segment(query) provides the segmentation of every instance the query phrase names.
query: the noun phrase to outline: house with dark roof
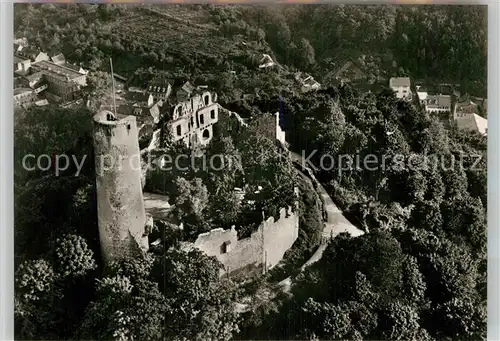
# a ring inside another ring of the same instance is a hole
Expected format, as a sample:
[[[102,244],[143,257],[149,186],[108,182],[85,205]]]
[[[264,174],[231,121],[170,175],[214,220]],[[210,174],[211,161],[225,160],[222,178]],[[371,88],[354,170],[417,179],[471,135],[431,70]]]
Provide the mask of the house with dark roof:
[[[465,101],[457,103],[455,106],[455,110],[457,114],[470,114],[474,113],[478,114],[479,113],[479,109],[477,104],[469,99]]]
[[[26,86],[31,88],[35,88],[42,80],[44,74],[42,73],[44,72],[36,72],[29,75],[27,75],[21,78],[21,83]]]

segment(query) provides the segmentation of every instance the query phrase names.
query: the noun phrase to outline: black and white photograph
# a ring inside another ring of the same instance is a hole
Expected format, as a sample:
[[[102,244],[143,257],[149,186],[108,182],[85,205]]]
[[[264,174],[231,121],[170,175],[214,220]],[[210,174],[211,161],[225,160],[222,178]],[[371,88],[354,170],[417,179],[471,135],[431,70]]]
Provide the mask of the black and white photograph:
[[[488,205],[488,5],[346,4],[217,4],[19,3],[13,9],[13,78],[14,336],[16,340],[197,341],[262,340],[329,340],[474,341],[487,339]]]

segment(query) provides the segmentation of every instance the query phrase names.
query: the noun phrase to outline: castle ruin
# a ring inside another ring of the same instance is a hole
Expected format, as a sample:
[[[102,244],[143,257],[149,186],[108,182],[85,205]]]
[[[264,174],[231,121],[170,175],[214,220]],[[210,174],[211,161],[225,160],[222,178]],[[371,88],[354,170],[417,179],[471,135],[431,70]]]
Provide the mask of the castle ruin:
[[[99,235],[102,253],[105,263],[117,259],[129,256],[135,256],[148,249],[147,225],[151,224],[146,217],[142,192],[140,154],[138,140],[138,133],[135,116],[129,116],[119,120],[109,111],[101,111],[94,116],[94,142]]]
[[[236,273],[244,269],[260,269],[264,272],[278,264],[283,258],[286,251],[290,249],[298,237],[299,229],[299,219],[298,214],[289,207],[280,209],[279,216],[276,220],[272,217],[265,219],[251,235],[250,237],[238,239],[237,232],[234,226],[230,229],[226,230],[219,228],[199,235],[194,243],[183,245],[187,249],[195,247],[207,255],[216,257],[224,267],[220,274],[231,273]]]
[[[213,137],[213,126],[218,120],[218,106],[216,102],[216,96],[212,97],[212,93],[206,91],[200,94],[189,94],[190,97],[185,100],[178,103],[174,108],[172,118],[168,125],[172,137],[174,142],[181,140],[190,148],[201,146],[205,146],[210,142]]]

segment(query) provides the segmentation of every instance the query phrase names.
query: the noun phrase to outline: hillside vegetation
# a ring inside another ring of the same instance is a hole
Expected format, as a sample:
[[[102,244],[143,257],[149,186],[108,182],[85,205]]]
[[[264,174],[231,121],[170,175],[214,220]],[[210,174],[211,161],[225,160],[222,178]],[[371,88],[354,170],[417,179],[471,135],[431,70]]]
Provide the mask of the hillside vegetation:
[[[210,85],[220,92],[224,102],[240,99],[243,94],[265,94],[288,93],[295,87],[288,72],[294,69],[309,71],[326,85],[332,81],[333,73],[349,58],[356,61],[367,73],[369,77],[386,82],[389,76],[406,75],[427,81],[460,84],[461,91],[484,97],[486,93],[487,37],[486,6],[363,6],[329,5],[300,6],[294,5],[254,6],[180,5],[61,5],[45,4],[40,6],[20,4],[15,7],[15,31],[17,36],[24,36],[44,50],[59,49],[72,61],[80,62],[91,68],[109,70],[108,57],[114,57],[116,71],[130,77],[139,68],[159,70],[169,81],[180,82],[187,79]],[[269,54],[283,66],[272,71],[255,72],[263,52]]]
[[[477,340],[486,338],[487,138],[476,133],[444,129],[439,120],[410,103],[397,99],[392,91],[364,92],[349,84],[333,86],[332,71],[349,56],[380,79],[398,74],[459,83],[463,89],[480,94],[486,90],[486,55],[485,6],[220,6],[88,5],[18,4],[15,8],[15,31],[44,50],[59,49],[73,62],[82,63],[93,70],[108,70],[107,59],[112,56],[118,71],[140,85],[147,81],[140,76],[146,71],[166,78],[176,85],[188,79],[213,87],[225,107],[256,119],[281,107],[290,150],[307,155],[317,168],[317,177],[351,221],[366,232],[361,237],[339,236],[329,242],[322,259],[299,274],[294,270],[319,242],[320,210],[315,192],[300,183],[300,239],[288,254],[286,268],[293,276],[291,296],[280,295],[274,300],[253,300],[258,307],[240,316],[233,308],[241,293],[231,279],[219,277],[220,263],[198,251],[186,252],[160,244],[142,259],[129,259],[112,264],[104,274],[100,261],[91,136],[90,111],[86,108],[32,108],[15,124],[16,266],[15,309],[16,339],[197,340],[263,339],[432,340]],[[186,221],[186,230],[193,235],[216,226],[229,227],[235,222],[251,231],[251,224],[293,202],[293,188],[297,183],[290,159],[283,158],[273,140],[260,136],[249,119],[249,130],[238,130],[233,121],[219,121],[216,136],[207,148],[207,154],[242,158],[243,169],[174,173],[150,179],[149,186],[172,197],[178,219]],[[32,150],[47,154],[62,153],[88,157],[81,176],[75,178],[73,168],[55,177],[52,169],[30,173],[21,167],[22,155]],[[325,84],[325,90],[300,95],[292,76],[295,70],[308,71]],[[353,167],[322,156],[372,158],[377,162]],[[239,207],[233,189],[245,185],[255,207]],[[270,54],[280,66],[262,71],[257,66],[262,53]],[[186,152],[180,145],[161,146],[174,153]],[[164,227],[157,223],[156,235]],[[241,101],[242,94],[253,95]]]

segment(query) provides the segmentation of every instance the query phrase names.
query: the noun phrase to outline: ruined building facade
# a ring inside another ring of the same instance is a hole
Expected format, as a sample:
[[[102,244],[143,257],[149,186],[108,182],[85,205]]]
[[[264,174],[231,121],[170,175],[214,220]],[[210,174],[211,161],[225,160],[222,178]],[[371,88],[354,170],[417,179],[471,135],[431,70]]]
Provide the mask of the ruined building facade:
[[[257,269],[264,272],[278,264],[283,258],[286,251],[290,249],[298,237],[299,229],[299,217],[296,211],[294,212],[290,206],[288,209],[284,208],[280,209],[280,216],[276,218],[270,217],[261,222],[257,230],[252,233],[250,237],[238,239],[237,232],[234,227],[226,230],[219,228],[199,235],[194,243],[190,244],[184,244],[185,249],[196,248],[203,252],[207,255],[216,257],[224,267],[220,274],[231,273],[236,273],[253,269]]]
[[[136,255],[148,249],[148,241],[147,232],[149,224],[146,217],[142,192],[140,155],[136,119],[133,115],[119,120],[110,111],[102,111],[94,116],[94,142],[99,235],[103,258],[106,263],[113,260]]]
[[[218,119],[218,106],[211,92],[206,91],[200,94],[193,94],[187,99],[178,103],[173,109],[172,120],[167,124],[174,142],[181,140],[190,148],[201,146],[202,147],[207,145],[213,137],[213,125],[217,123]]]

